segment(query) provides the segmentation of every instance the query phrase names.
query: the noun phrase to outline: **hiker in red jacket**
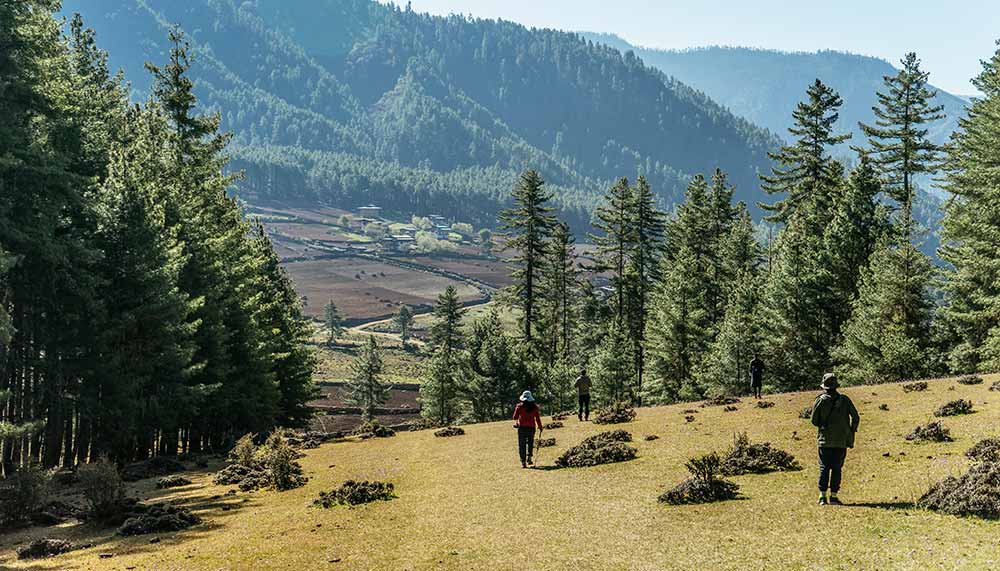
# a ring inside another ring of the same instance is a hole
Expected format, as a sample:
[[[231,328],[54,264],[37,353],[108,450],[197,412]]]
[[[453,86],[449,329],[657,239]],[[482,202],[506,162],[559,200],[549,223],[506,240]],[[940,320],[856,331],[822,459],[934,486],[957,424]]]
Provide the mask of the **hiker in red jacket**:
[[[514,424],[518,434],[518,449],[521,462],[523,468],[533,465],[532,458],[535,430],[537,425],[539,437],[541,436],[543,427],[539,408],[530,391],[524,391],[518,400],[522,401],[515,407],[513,416]]]

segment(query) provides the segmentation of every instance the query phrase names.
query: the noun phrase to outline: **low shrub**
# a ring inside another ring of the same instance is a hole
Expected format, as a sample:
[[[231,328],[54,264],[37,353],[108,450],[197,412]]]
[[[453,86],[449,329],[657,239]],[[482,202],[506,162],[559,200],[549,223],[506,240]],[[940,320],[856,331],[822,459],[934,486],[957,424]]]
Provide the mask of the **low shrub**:
[[[419,418],[408,423],[408,431],[416,431],[432,429],[437,428],[439,424],[430,419],[426,418]]]
[[[101,457],[98,461],[82,465],[78,471],[78,477],[83,495],[89,505],[92,516],[102,520],[112,517],[120,510],[124,497],[124,483],[115,465],[105,457]]]
[[[279,431],[274,431],[263,445],[259,446],[254,445],[252,435],[248,434],[240,439],[229,455],[230,464],[215,474],[213,482],[218,485],[238,485],[240,489],[245,492],[268,488],[280,491],[290,490],[304,485],[309,479],[303,475],[301,465],[296,461],[302,455],[292,447],[285,436]]]
[[[924,391],[928,389],[928,383],[925,381],[917,381],[915,382],[907,383],[902,385],[903,391],[907,393],[912,392],[920,392]]]
[[[690,459],[685,465],[692,476],[680,484],[659,496],[659,501],[673,505],[700,504],[735,499],[738,495],[739,485],[718,477],[721,469],[721,460],[715,452],[703,456]]]
[[[160,478],[156,484],[156,489],[164,489],[184,486],[189,485],[193,482],[189,479],[180,475],[171,475]]]
[[[24,546],[19,547],[16,551],[17,557],[22,560],[44,558],[53,556],[68,552],[73,549],[73,545],[69,541],[58,539],[43,538],[32,541]]]
[[[719,395],[706,400],[700,405],[702,408],[714,406],[724,406],[737,404],[742,401],[738,398],[733,396],[723,395]]]
[[[536,443],[536,448],[543,448],[555,446],[557,440],[553,437],[551,438],[546,438],[538,439]]]
[[[630,460],[636,458],[637,450],[625,443],[632,441],[632,435],[624,430],[614,430],[605,432],[586,438],[579,444],[569,449],[558,458],[555,463],[557,467],[584,467]]]
[[[752,443],[745,432],[734,436],[734,442],[721,461],[719,471],[722,475],[731,476],[746,474],[761,474],[779,471],[792,471],[802,469],[791,453],[772,447],[769,442],[757,443]]]
[[[374,420],[365,422],[352,431],[351,435],[359,436],[363,438],[371,438],[375,437],[380,438],[392,437],[395,436],[395,431],[388,427],[383,426]]]
[[[658,435],[652,434],[648,434],[650,435],[644,435],[643,438],[644,441],[651,441],[658,440],[660,437]]]
[[[632,404],[626,401],[617,401],[605,407],[600,408],[595,411],[593,422],[597,424],[617,424],[631,422],[636,418],[636,412]]]
[[[450,426],[439,429],[434,432],[434,437],[450,437],[464,435],[465,431],[460,427]]]
[[[201,522],[200,518],[184,507],[161,503],[148,505],[144,504],[136,504],[129,516],[121,525],[116,533],[121,536],[132,536],[175,531],[186,529]]]
[[[561,413],[553,414],[551,418],[553,422],[554,421],[561,421],[567,419],[570,415],[571,417],[571,413],[567,412],[559,412]]]
[[[940,417],[955,416],[973,413],[973,404],[970,400],[958,399],[942,405],[937,409],[933,413],[935,417]]]
[[[988,519],[1000,519],[1000,462],[976,462],[964,475],[957,477],[949,477],[933,485],[917,502],[918,507],[958,516],[973,516]]]
[[[379,501],[388,501],[395,497],[393,483],[374,481],[358,481],[348,480],[336,489],[329,492],[320,492],[319,498],[312,503],[321,508],[330,508],[336,505],[357,505]]]
[[[917,426],[906,436],[906,440],[913,441],[948,442],[953,441],[948,428],[944,427],[940,421],[936,421],[923,425]]]
[[[764,409],[771,408],[775,406],[775,403],[772,401],[767,401],[761,400],[756,402],[756,408]]]
[[[983,383],[984,381],[982,377],[978,375],[966,375],[961,377],[957,381],[958,383],[964,385],[978,385]]]
[[[9,525],[18,524],[26,521],[41,510],[48,497],[50,482],[49,474],[37,465],[28,465],[19,468],[8,477],[0,481],[0,525]]]
[[[800,411],[799,416],[800,419],[811,419],[812,413],[812,406],[808,406]]]
[[[998,380],[991,384],[990,388],[988,389],[991,391],[1000,391],[1000,380]]]
[[[738,410],[738,407],[730,405],[728,405],[723,408],[724,413],[725,412],[733,412]]]
[[[157,456],[147,460],[133,463],[126,466],[122,469],[121,476],[124,481],[131,482],[149,478],[159,477],[187,470],[185,465],[174,458],[163,456]]]
[[[887,411],[889,410],[889,406],[888,405],[883,403],[884,404],[880,404],[878,408],[881,411]]]
[[[548,430],[555,429],[564,427],[564,423],[559,421],[553,421],[555,422],[550,422],[543,425],[544,430]]]
[[[694,422],[696,419],[697,418],[693,415],[689,415],[685,416],[685,421],[688,423]]]
[[[964,453],[966,457],[976,462],[1000,462],[1000,438],[988,438],[979,441],[971,448]]]

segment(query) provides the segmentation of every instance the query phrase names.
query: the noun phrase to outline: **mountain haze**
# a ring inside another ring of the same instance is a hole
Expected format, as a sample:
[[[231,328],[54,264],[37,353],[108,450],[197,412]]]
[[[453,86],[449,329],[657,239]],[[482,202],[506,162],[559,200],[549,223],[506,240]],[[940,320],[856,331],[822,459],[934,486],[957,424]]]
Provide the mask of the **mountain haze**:
[[[347,207],[373,202],[401,212],[457,214],[472,221],[490,225],[523,168],[537,168],[556,193],[556,201],[574,226],[585,225],[600,193],[618,177],[645,174],[665,207],[678,201],[690,176],[722,167],[737,186],[737,196],[751,204],[760,199],[756,174],[768,166],[766,152],[778,144],[775,137],[630,54],[582,40],[578,34],[529,28],[503,21],[435,17],[365,0],[325,0],[307,3],[264,1],[71,0],[64,3],[64,13],[80,12],[112,55],[111,66],[122,67],[140,95],[149,89],[143,61],[164,62],[168,31],[175,23],[187,33],[197,56],[192,72],[202,103],[222,113],[223,127],[236,134],[231,149],[236,165],[248,171],[244,191],[251,200],[279,199],[331,203]]]

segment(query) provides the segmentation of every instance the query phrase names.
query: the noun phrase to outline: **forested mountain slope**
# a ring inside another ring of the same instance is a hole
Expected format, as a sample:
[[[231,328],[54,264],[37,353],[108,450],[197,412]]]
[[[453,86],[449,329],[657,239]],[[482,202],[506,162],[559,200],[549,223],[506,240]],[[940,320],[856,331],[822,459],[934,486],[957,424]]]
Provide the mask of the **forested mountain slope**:
[[[682,50],[664,50],[636,47],[615,35],[584,33],[582,37],[626,52],[631,50],[646,63],[704,93],[739,116],[783,136],[791,122],[791,113],[806,87],[817,77],[837,91],[844,99],[838,123],[839,131],[853,133],[853,138],[845,144],[856,145],[864,142],[864,137],[857,125],[859,121],[869,123],[873,121],[872,106],[876,104],[876,91],[882,87],[883,76],[896,74],[897,69],[890,63],[878,58],[836,51],[802,52],[783,52],[775,50],[719,46]],[[936,103],[944,106],[945,117],[928,126],[930,139],[939,145],[947,142],[967,104],[965,99],[938,89]]]
[[[224,128],[235,132],[231,153],[250,176],[244,186],[247,198],[318,201],[350,206],[373,201],[402,212],[458,214],[477,223],[491,223],[513,185],[516,173],[529,167],[538,169],[557,193],[557,203],[576,227],[588,222],[597,197],[616,177],[646,175],[664,206],[677,202],[690,175],[720,167],[729,172],[739,197],[752,204],[760,198],[756,173],[767,166],[766,152],[777,144],[775,136],[732,114],[697,91],[644,64],[638,57],[581,39],[577,34],[526,28],[511,22],[434,17],[365,0],[324,0],[317,2],[206,0],[66,0],[64,13],[80,12],[112,55],[111,66],[124,68],[139,96],[148,90],[141,68],[145,60],[162,60],[167,30],[176,24],[186,31],[198,57],[193,70],[199,98],[222,114]]]

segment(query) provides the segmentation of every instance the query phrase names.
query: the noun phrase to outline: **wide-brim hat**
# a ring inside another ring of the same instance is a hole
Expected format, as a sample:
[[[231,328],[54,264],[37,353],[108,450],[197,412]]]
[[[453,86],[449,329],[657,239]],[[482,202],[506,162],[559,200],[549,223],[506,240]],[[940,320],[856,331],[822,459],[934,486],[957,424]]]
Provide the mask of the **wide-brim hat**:
[[[834,389],[839,387],[839,383],[835,374],[833,373],[826,373],[824,376],[820,387],[827,390]]]
[[[530,391],[524,391],[520,397],[519,398],[520,401],[525,402],[534,402],[535,399]]]

